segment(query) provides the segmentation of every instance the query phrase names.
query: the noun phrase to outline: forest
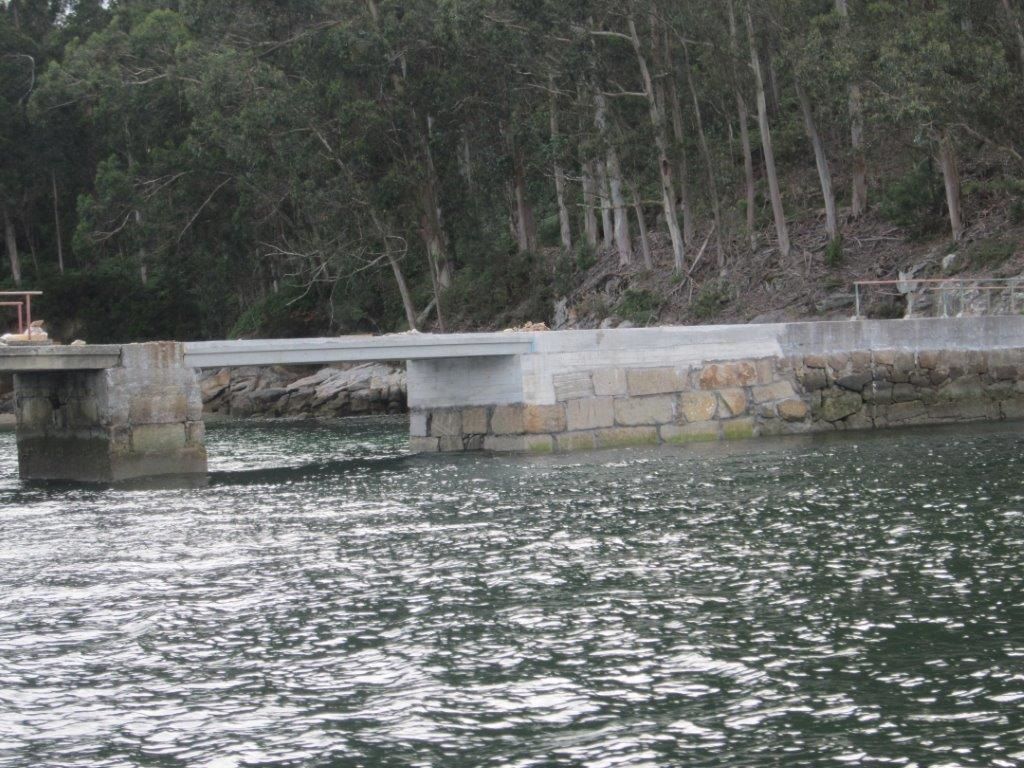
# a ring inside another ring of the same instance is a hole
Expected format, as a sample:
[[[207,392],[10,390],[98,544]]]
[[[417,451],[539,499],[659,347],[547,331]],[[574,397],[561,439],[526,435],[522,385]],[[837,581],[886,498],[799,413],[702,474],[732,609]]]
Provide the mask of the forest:
[[[500,328],[568,313],[595,321],[614,311],[639,323],[663,321],[670,302],[681,321],[711,321],[726,307],[782,288],[797,294],[859,276],[894,276],[887,244],[930,243],[1008,257],[1019,249],[1024,213],[1024,6],[1021,0],[102,0],[0,0],[0,209],[3,221],[2,286],[44,290],[43,311],[58,333],[116,341]],[[614,278],[616,306],[608,306],[608,279]]]

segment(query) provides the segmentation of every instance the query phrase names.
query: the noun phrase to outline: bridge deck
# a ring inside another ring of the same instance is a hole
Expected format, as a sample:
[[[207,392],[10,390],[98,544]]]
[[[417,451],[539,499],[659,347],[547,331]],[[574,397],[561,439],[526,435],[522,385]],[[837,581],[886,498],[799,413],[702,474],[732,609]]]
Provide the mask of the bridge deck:
[[[529,353],[533,348],[532,336],[525,333],[477,333],[473,334],[399,334],[388,336],[358,336],[322,338],[186,342],[184,346],[185,365],[194,368],[215,368],[257,365],[294,364],[325,364],[342,362],[389,361],[505,356]],[[84,346],[38,346],[0,347],[0,372],[58,371],[63,370],[95,370],[113,367],[119,364],[122,345],[88,345]]]

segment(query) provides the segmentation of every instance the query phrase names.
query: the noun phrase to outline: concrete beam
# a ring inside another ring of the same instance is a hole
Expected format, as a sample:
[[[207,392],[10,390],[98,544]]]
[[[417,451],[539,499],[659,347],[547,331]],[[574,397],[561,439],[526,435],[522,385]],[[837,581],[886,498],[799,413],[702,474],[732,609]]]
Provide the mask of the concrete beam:
[[[112,368],[120,364],[121,356],[121,345],[88,345],[75,347],[71,346],[22,346],[0,347],[0,372],[43,372],[97,370]]]
[[[185,344],[185,365],[195,368],[214,368],[240,366],[286,364],[310,364],[346,362],[420,360],[521,355],[533,350],[533,333],[475,333],[470,334],[399,334],[391,336],[338,337],[332,338],[254,340],[191,342]]]

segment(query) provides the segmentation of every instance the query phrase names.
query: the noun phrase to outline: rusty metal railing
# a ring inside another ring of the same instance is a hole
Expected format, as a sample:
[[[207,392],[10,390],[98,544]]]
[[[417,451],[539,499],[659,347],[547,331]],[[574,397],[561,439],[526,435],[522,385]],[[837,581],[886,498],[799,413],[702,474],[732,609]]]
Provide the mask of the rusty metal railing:
[[[896,291],[884,295],[905,297],[920,293],[923,291],[937,294],[942,297],[943,307],[947,306],[949,296],[957,296],[960,315],[966,310],[968,294],[975,293],[985,295],[987,313],[992,314],[992,296],[998,292],[1002,293],[1009,292],[1008,310],[1010,314],[1017,314],[1017,302],[1018,288],[1024,283],[1024,279],[1018,278],[978,278],[974,279],[952,278],[912,278],[892,280],[867,280],[854,282],[855,316],[859,320],[862,315],[862,289],[871,286],[896,286]]]
[[[0,291],[0,299],[15,298],[14,301],[0,301],[0,307],[16,307],[18,316],[18,334],[27,336],[31,341],[32,330],[31,297],[42,295],[42,291]]]

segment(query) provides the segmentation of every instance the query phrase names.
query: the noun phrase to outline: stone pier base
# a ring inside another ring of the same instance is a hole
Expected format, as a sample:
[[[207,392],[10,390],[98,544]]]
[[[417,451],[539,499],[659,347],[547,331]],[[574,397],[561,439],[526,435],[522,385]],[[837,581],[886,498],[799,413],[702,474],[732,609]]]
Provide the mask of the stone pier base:
[[[112,482],[145,476],[207,472],[201,396],[194,370],[184,366],[183,344],[171,342],[123,345],[119,365],[107,369],[27,372],[15,374],[17,433],[20,475],[25,480],[58,480],[92,482]]]
[[[1024,419],[1024,318],[966,318],[937,323],[888,323],[810,324],[717,329],[662,329],[539,335],[535,352],[522,355],[519,367],[504,377],[503,402],[459,404],[470,396],[480,397],[478,382],[499,373],[495,368],[467,371],[428,398],[410,396],[411,449],[423,453],[473,451],[546,453],[657,444],[677,444],[771,436],[924,425]],[[727,343],[709,344],[701,335],[723,337]],[[763,336],[748,343],[741,334]]]

